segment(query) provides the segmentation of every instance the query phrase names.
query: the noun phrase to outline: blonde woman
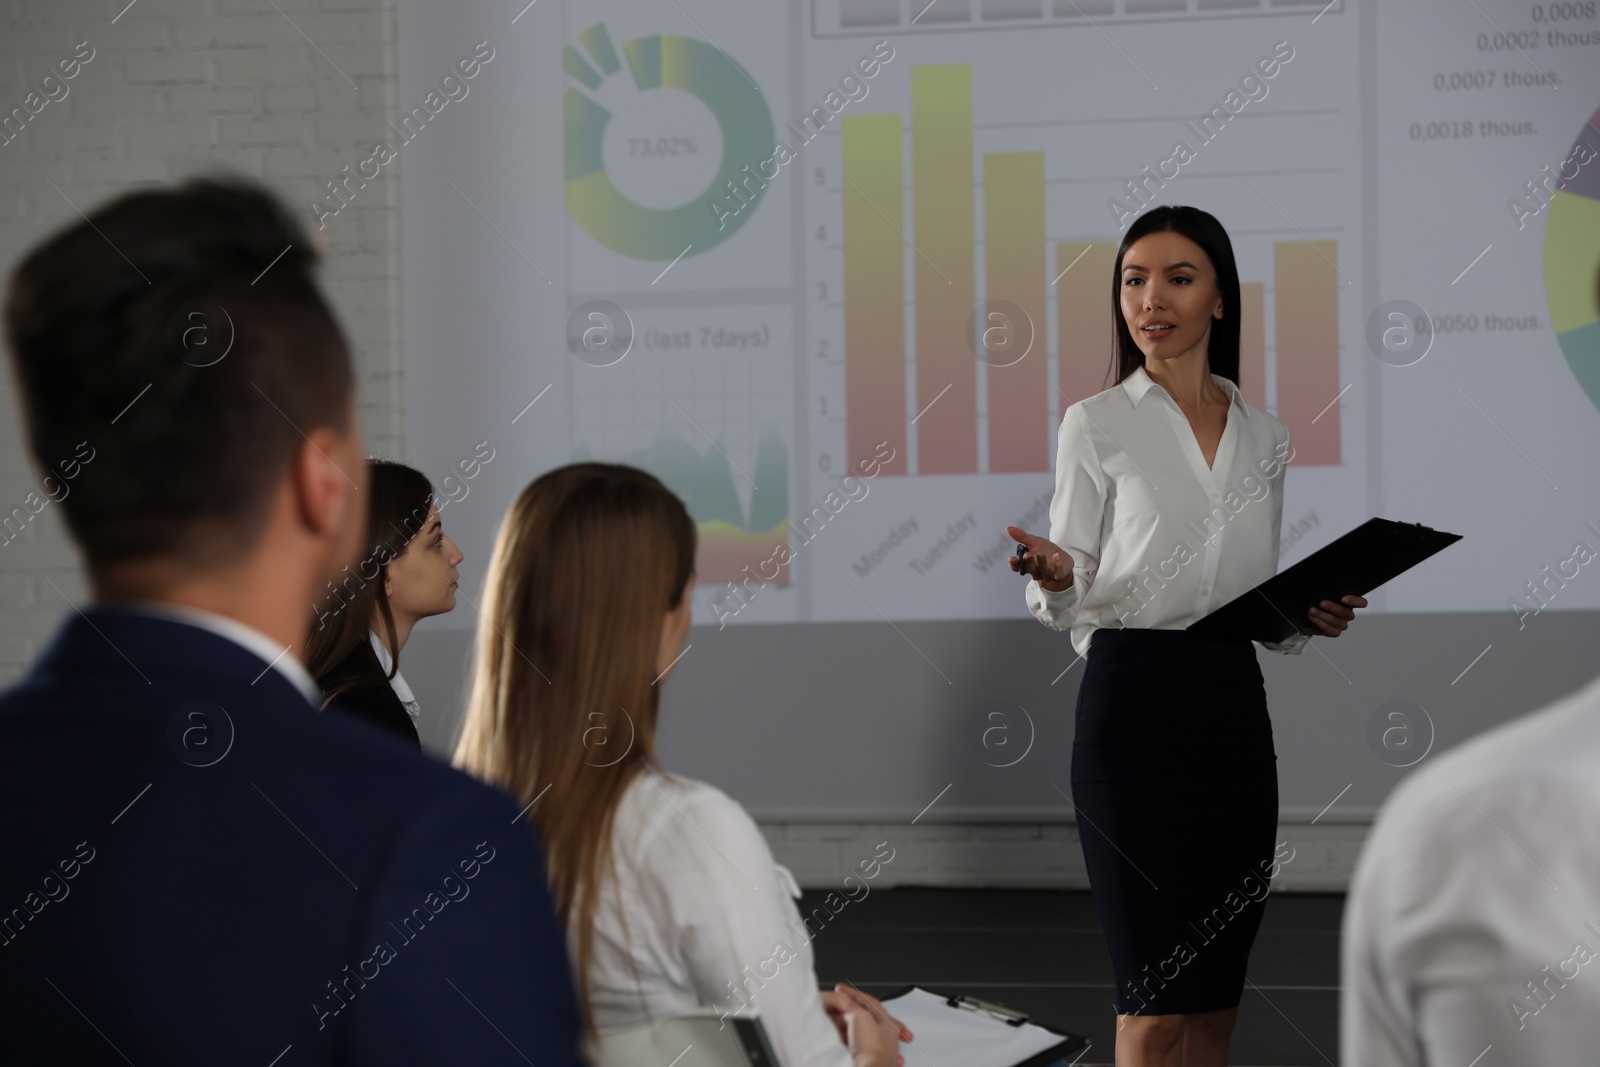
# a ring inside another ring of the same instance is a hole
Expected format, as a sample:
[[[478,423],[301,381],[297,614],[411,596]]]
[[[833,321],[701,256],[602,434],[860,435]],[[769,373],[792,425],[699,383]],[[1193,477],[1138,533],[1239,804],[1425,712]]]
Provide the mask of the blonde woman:
[[[819,995],[811,948],[794,901],[800,892],[742,807],[713,785],[665,773],[654,756],[659,692],[671,674],[689,627],[697,530],[682,502],[649,473],[628,466],[583,462],[549,471],[522,490],[501,526],[489,565],[474,680],[455,765],[505,789],[528,807],[544,847],[553,897],[567,928],[586,1031],[591,1034],[697,1008],[758,1012],[783,1067],[897,1067],[899,1038],[912,1038],[872,997],[843,986]]]

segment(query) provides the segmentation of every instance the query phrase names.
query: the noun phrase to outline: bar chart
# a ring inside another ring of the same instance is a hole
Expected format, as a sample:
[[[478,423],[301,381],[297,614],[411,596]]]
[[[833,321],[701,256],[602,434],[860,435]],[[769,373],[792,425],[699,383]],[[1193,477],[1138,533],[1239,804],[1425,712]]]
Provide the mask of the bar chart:
[[[1053,243],[1047,237],[1046,160],[1044,151],[986,152],[977,160],[973,145],[973,71],[969,63],[913,66],[909,132],[900,113],[846,116],[841,130],[847,454],[864,455],[880,440],[895,442],[900,457],[885,473],[931,475],[1050,471],[1052,454],[1050,359],[1065,404],[1107,388],[1113,347],[1112,273],[1119,239],[1109,234]],[[1271,277],[1241,280],[1241,388],[1250,403],[1273,411],[1292,430],[1296,466],[1340,466],[1339,240],[1298,238],[1270,242]],[[988,358],[985,309],[1002,306],[1030,344],[1025,354],[1008,359]],[[904,159],[911,159],[910,206],[906,208]],[[980,421],[986,426],[986,465],[980,465]],[[914,408],[906,404],[908,375],[914,377]],[[1055,338],[1045,336],[1053,300]],[[904,307],[909,293],[913,302],[908,332]],[[918,424],[913,448],[907,424]]]

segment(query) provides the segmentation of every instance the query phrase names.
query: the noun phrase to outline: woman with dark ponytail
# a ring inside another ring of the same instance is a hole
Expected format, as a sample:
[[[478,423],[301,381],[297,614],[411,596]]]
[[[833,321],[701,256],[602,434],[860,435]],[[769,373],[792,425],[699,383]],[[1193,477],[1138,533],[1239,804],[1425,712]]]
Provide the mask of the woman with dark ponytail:
[[[1239,388],[1241,289],[1230,239],[1217,218],[1192,206],[1151,208],[1128,228],[1117,254],[1112,282],[1115,386],[1069,405],[1060,426],[1049,539],[1008,526],[1023,553],[1009,565],[1031,577],[1024,599],[1033,615],[1052,629],[1068,631],[1085,664],[1077,701],[1071,770],[1072,798],[1094,901],[1114,964],[1117,1067],[1224,1067],[1270,879],[1287,859],[1275,846],[1278,814],[1276,759],[1263,679],[1251,641],[1199,638],[1185,628],[1278,571],[1285,468],[1293,457],[1288,427],[1270,413],[1246,402]],[[1337,638],[1366,599],[1354,595],[1313,607],[1303,630],[1264,649],[1299,654],[1312,634]]]
[[[363,555],[317,609],[307,649],[307,667],[322,690],[324,708],[361,718],[421,747],[418,725],[419,707],[399,669],[399,655],[419,619],[453,610],[461,552],[443,531],[437,500],[427,476],[407,465],[375,459],[368,464],[371,481],[369,522]]]

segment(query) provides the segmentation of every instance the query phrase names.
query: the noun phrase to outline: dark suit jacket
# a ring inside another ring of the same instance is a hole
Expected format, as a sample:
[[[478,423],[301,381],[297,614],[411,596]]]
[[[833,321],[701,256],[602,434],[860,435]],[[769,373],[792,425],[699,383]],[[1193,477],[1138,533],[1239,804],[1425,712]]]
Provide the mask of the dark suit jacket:
[[[318,681],[324,694],[349,682],[358,683],[339,694],[329,706],[327,710],[349,715],[390,732],[420,749],[421,743],[416,726],[387,678],[373,671],[364,646],[358,646]]]
[[[507,796],[358,723],[316,712],[287,678],[243,646],[186,623],[94,607],[67,619],[30,673],[0,699],[0,1063],[99,1065],[505,1064],[574,1067],[579,1063],[577,1013],[563,931],[552,911],[536,837]]]

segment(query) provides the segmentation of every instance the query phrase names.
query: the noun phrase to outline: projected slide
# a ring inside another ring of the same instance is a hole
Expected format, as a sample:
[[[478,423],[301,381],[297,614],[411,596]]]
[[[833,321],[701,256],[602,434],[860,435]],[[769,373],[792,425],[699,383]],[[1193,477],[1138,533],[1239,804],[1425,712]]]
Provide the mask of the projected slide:
[[[1231,232],[1241,279],[1241,390],[1289,426],[1296,451],[1284,484],[1284,565],[1375,515],[1450,529],[1466,539],[1376,596],[1376,611],[1600,607],[1600,577],[1560,570],[1581,542],[1600,552],[1600,202],[1600,20],[1591,4],[1216,0],[674,0],[543,0],[518,18],[549,63],[495,66],[503,106],[456,133],[503,189],[498,201],[472,203],[521,254],[537,246],[546,258],[447,337],[532,354],[456,384],[419,365],[409,387],[488,408],[501,388],[540,393],[538,470],[588,457],[634,463],[654,472],[686,500],[700,530],[695,617],[705,623],[1019,617],[1024,611],[1005,524],[1047,533],[1057,426],[1067,406],[1110,385],[1115,249],[1128,223],[1154,204],[1193,204],[1214,213]],[[448,189],[413,212],[476,221]],[[416,278],[440,271],[431,246],[411,243]],[[473,268],[436,282],[475,300]],[[434,163],[417,152],[406,182],[423,186]]]
[[[1378,233],[1376,285],[1366,314],[1403,303],[1426,313],[1416,347],[1389,362],[1369,361],[1376,374],[1367,395],[1381,406],[1373,511],[1466,534],[1448,565],[1403,576],[1393,584],[1390,608],[1505,612],[1531,630],[1533,612],[1600,606],[1600,584],[1578,560],[1600,548],[1600,484],[1581,457],[1600,441],[1593,325],[1600,316],[1600,253],[1596,241],[1596,176],[1600,171],[1600,127],[1592,120],[1600,95],[1600,22],[1586,5],[1499,3],[1465,20],[1434,4],[1376,5],[1375,203],[1370,217]]]

